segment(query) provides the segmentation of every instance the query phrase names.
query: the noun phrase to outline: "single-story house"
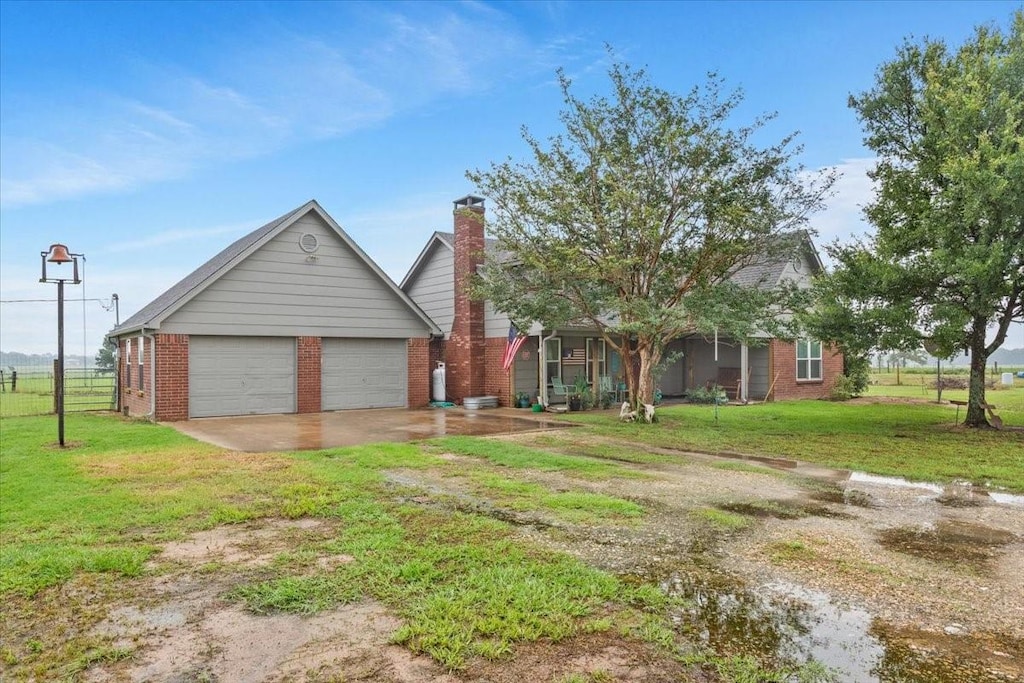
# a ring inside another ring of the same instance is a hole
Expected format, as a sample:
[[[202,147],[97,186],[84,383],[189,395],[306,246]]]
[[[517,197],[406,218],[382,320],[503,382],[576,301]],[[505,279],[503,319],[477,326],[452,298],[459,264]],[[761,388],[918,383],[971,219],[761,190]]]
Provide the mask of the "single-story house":
[[[507,373],[502,366],[510,325],[508,317],[466,294],[463,283],[497,244],[484,235],[484,199],[468,196],[455,201],[453,232],[434,232],[401,283],[397,286],[314,200],[238,239],[110,332],[119,345],[119,408],[125,413],[167,422],[202,417],[281,413],[305,413],[358,408],[426,406],[431,398],[431,373],[442,361],[446,367],[446,398],[458,402],[473,396],[496,396],[507,406],[519,391],[557,403],[556,380],[570,386],[578,378],[590,384],[605,376],[618,387],[623,363],[594,330],[582,328],[546,329],[535,323]],[[668,350],[674,360],[660,376],[660,390],[664,396],[680,395],[695,388],[717,383],[742,400],[826,397],[836,376],[842,372],[842,357],[814,340],[785,341],[767,338],[761,346],[691,334],[672,341]],[[736,275],[757,284],[806,279],[823,268],[811,242],[796,261],[754,265]]]
[[[113,330],[109,336],[116,339],[120,350],[120,410],[164,422],[214,416],[278,413],[305,413],[354,408],[424,406],[429,400],[430,368],[428,358],[431,337],[440,336],[440,328],[358,246],[316,201],[310,201],[234,242]]]
[[[494,395],[506,406],[520,392],[542,397],[545,403],[565,400],[556,394],[556,381],[571,386],[579,376],[592,386],[597,377],[607,376],[616,388],[622,380],[621,358],[602,341],[597,330],[573,327],[552,330],[533,324],[508,373],[501,367],[511,321],[487,302],[471,301],[461,288],[466,277],[475,272],[486,254],[494,254],[498,245],[484,236],[484,199],[469,195],[455,202],[453,232],[434,232],[401,283],[401,288],[439,327],[444,335],[431,341],[430,364],[446,363],[447,398],[457,402],[471,396]],[[727,338],[711,339],[692,333],[670,342],[665,355],[675,360],[660,375],[659,388],[663,396],[680,396],[693,389],[716,384],[740,400],[822,398],[828,395],[836,376],[843,372],[843,356],[815,340],[787,341],[766,337],[753,346]],[[786,280],[806,283],[824,267],[808,236],[799,256],[791,261],[767,261],[742,269],[734,277],[746,286],[772,286]]]

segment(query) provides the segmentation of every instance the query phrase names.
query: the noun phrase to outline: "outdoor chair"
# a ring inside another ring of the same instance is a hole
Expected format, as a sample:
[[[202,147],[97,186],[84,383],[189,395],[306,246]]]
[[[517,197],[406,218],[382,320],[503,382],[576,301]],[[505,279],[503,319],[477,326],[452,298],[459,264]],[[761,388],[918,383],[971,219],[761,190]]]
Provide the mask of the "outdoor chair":
[[[616,392],[613,386],[612,380],[610,376],[599,376],[599,395],[603,398],[607,396],[610,400],[615,400],[616,396]]]
[[[563,383],[560,377],[552,377],[552,392],[554,397],[561,397],[567,400],[569,392],[567,387]]]

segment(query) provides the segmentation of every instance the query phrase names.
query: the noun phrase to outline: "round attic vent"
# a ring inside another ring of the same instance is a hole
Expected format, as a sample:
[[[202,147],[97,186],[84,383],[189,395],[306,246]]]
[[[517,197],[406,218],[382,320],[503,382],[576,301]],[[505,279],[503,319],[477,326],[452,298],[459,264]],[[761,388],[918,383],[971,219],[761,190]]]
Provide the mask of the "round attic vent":
[[[313,233],[304,233],[300,238],[299,242],[301,249],[307,253],[312,253],[316,252],[319,246],[318,238]]]

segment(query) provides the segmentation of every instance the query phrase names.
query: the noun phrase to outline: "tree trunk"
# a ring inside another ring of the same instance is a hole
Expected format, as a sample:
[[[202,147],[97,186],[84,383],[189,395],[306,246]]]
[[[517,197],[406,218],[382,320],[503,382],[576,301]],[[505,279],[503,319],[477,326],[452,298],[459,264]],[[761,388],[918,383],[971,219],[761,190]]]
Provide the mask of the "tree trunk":
[[[640,415],[644,415],[643,405],[653,405],[655,392],[654,379],[654,371],[660,360],[660,354],[653,345],[639,341],[637,350],[640,362],[637,398],[635,407]]]
[[[986,403],[985,390],[985,376],[988,354],[986,346],[986,320],[974,318],[970,341],[970,354],[971,360],[968,403],[967,412],[964,425],[972,427],[989,427],[984,407]]]

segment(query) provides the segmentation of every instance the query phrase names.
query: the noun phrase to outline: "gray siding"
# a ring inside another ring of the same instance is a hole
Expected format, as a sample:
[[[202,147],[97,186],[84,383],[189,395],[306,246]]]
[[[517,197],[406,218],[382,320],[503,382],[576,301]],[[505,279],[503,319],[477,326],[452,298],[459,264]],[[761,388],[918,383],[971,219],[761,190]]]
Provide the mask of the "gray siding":
[[[317,216],[308,214],[242,261],[164,321],[160,331],[171,333],[253,336],[302,336],[384,338],[404,338],[427,335],[425,324],[386,283]],[[307,232],[317,236],[320,245],[313,259],[299,247],[299,238]]]
[[[766,396],[770,381],[768,367],[769,353],[767,345],[758,347],[749,347],[748,352],[748,365],[750,374],[749,381],[748,398],[752,400],[761,400]]]
[[[719,368],[740,368],[740,346],[738,342],[733,344],[720,339],[718,347],[718,362],[715,361],[715,349],[713,340],[706,342],[700,338],[688,340],[686,347],[686,388],[691,389],[706,386],[708,382],[717,385]]]
[[[509,331],[510,321],[506,315],[495,310],[490,301],[485,301],[484,310],[484,319],[485,337],[489,338],[498,337],[507,337]]]
[[[439,242],[435,242],[426,258],[425,263],[413,282],[406,287],[406,294],[440,327],[446,338],[450,336],[454,314],[454,253]]]
[[[513,365],[513,396],[519,392],[524,391],[530,394],[532,402],[536,400],[539,388],[538,351],[538,337],[529,337],[520,348]],[[523,352],[529,352],[529,359],[523,360]]]
[[[661,376],[657,384],[664,396],[677,396],[683,394],[686,387],[686,357],[684,354],[667,366]],[[678,340],[667,344],[665,352],[665,357],[685,351],[685,342]]]

